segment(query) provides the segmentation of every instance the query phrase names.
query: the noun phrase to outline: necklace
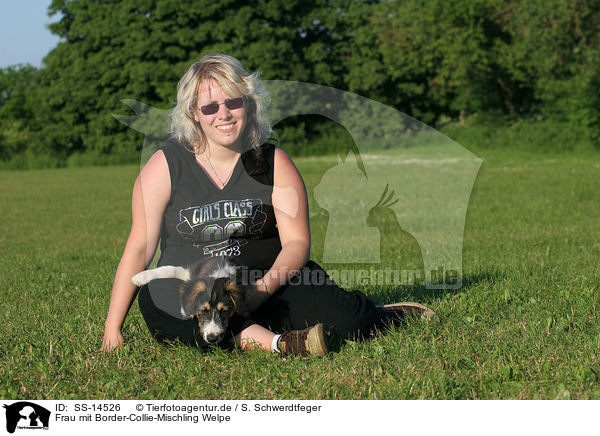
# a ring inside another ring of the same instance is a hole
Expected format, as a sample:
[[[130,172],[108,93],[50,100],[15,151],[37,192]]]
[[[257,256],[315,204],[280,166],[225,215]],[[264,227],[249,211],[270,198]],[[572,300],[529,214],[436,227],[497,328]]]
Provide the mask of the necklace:
[[[230,178],[232,174],[235,167],[235,164],[234,166],[226,179],[224,183],[222,179],[221,179],[212,164],[209,158],[207,153],[205,153],[204,156],[206,160],[209,165],[212,172],[217,179],[221,185],[221,189],[224,189],[225,185]]]

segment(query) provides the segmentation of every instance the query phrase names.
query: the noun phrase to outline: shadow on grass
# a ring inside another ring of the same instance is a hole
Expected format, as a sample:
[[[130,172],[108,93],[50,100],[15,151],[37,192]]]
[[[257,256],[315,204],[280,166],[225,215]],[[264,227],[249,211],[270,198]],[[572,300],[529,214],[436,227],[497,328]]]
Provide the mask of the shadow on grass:
[[[499,272],[484,272],[463,277],[462,286],[456,289],[427,289],[424,284],[402,286],[397,288],[382,288],[374,290],[370,293],[370,297],[378,304],[386,304],[405,301],[413,301],[417,302],[424,301],[440,300],[446,295],[452,295],[461,292],[466,292],[470,288],[478,285],[484,282],[493,283],[504,279],[505,275]]]

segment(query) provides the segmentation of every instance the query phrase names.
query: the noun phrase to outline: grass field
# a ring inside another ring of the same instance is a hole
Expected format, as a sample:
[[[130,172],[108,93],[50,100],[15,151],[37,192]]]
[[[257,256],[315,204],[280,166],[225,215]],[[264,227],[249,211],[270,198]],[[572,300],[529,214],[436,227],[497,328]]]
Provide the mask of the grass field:
[[[369,286],[363,289],[376,301],[413,300],[429,304],[439,314],[438,322],[415,321],[370,341],[334,343],[335,351],[324,358],[279,357],[262,351],[202,352],[182,346],[165,348],[152,341],[135,303],[122,329],[127,344],[115,354],[99,353],[112,281],[129,229],[130,192],[137,170],[136,166],[0,172],[0,209],[2,218],[0,284],[2,299],[0,338],[0,399],[467,399],[600,399],[600,323],[598,318],[600,271],[600,154],[543,155],[488,152],[479,173],[469,205],[464,236],[462,289],[449,291],[428,291],[417,286],[399,288]],[[311,158],[296,160],[311,190],[327,163]],[[326,224],[326,219],[313,204],[313,232],[316,259]]]

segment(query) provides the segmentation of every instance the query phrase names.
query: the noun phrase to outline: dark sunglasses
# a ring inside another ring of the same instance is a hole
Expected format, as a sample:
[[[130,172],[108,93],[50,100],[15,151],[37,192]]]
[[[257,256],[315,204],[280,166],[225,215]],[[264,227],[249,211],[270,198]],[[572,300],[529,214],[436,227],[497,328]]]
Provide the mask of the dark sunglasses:
[[[205,115],[211,115],[217,113],[221,104],[225,104],[225,105],[229,110],[233,110],[241,108],[244,104],[244,97],[238,97],[236,98],[228,99],[221,103],[213,103],[200,107],[201,112]]]

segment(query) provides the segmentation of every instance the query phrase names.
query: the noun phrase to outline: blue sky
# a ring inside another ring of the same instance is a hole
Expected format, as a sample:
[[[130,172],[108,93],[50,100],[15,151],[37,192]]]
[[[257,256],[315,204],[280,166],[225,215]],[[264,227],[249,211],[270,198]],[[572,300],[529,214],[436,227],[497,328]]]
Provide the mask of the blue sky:
[[[44,56],[59,42],[59,38],[54,35],[46,28],[46,24],[57,20],[56,16],[51,19],[47,16],[47,9],[52,0],[0,0],[0,68],[21,63],[29,63],[36,67],[40,67]]]

